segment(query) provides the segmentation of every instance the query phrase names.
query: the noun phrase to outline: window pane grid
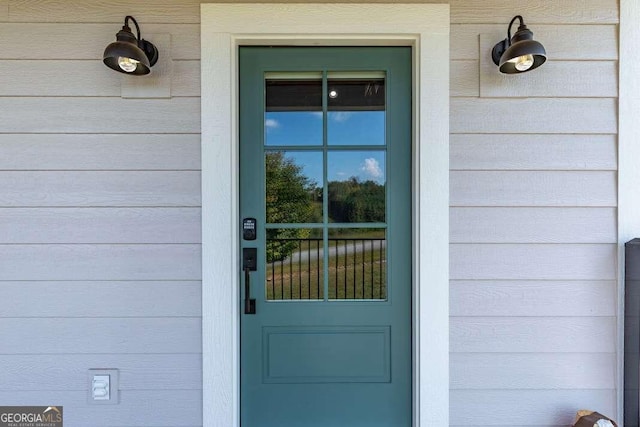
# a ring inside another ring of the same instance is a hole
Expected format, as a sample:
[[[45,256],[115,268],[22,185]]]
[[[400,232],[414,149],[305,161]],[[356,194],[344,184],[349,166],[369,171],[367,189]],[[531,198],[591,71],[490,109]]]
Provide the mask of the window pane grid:
[[[341,73],[338,77],[324,70],[318,78],[303,76],[287,79],[285,73],[266,81],[265,141],[267,245],[266,294],[269,301],[313,300],[318,301],[386,301],[386,156],[385,113],[386,91],[384,73]],[[275,158],[279,160],[275,168],[288,168],[288,176],[294,181],[268,181],[274,179],[273,166],[268,163]]]

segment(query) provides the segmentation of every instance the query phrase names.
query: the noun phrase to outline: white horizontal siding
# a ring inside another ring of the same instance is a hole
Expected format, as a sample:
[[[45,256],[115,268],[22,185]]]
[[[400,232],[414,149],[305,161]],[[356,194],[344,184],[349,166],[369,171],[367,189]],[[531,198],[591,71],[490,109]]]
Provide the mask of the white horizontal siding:
[[[480,85],[478,73],[479,64],[477,60],[458,60],[451,62],[450,73],[450,95],[453,97],[470,97],[479,96],[480,90]]]
[[[101,61],[83,61],[61,60],[44,61],[40,60],[2,60],[0,64],[0,74],[5,76],[0,83],[0,90],[3,96],[96,96],[119,96],[121,89],[121,79],[112,76]],[[69,74],[68,69],[73,69],[75,73]],[[14,71],[20,69],[19,74]]]
[[[201,352],[200,333],[201,319],[197,317],[189,318],[118,318],[86,318],[80,319],[58,318],[0,318],[0,333],[3,337],[3,346],[0,353],[4,355],[33,354],[94,354],[99,353],[122,354],[162,354],[173,353],[180,354]]]
[[[569,207],[573,206],[608,207],[616,207],[617,199],[617,186],[616,173],[605,171],[571,171],[452,171],[450,175],[451,201],[451,206],[503,206],[546,206]]]
[[[121,11],[117,11],[119,17],[108,24],[78,24],[75,18],[71,21],[52,23],[29,23],[29,37],[24,37],[25,23],[4,23],[0,28],[0,59],[17,60],[92,60],[101,61],[104,49],[108,43],[115,40],[115,34],[123,24],[124,16]],[[143,31],[143,39],[147,34],[160,33],[169,33],[171,37],[171,52],[159,52],[176,60],[191,60],[200,58],[200,31],[199,24],[155,24],[149,23],[138,15],[134,15],[139,21]],[[123,77],[117,74],[113,75],[106,68],[100,71],[105,80],[98,84],[108,86],[110,81],[116,81]],[[65,39],[65,43],[59,43],[61,39]],[[64,9],[67,14],[72,10]],[[153,38],[149,37],[150,42],[154,42]],[[61,1],[58,5],[65,5]],[[68,48],[73,45],[73,49]]]
[[[201,426],[202,393],[198,390],[168,390],[142,391],[124,390],[120,393],[120,402],[116,405],[106,405],[96,406],[87,404],[87,391],[0,391],[0,400],[6,406],[31,406],[35,405],[48,406],[54,402],[58,406],[63,406],[64,412],[64,426],[73,426],[112,427],[118,426],[127,427],[143,426],[172,427]]]
[[[126,0],[120,0],[105,2],[101,1],[87,2],[79,0],[67,0],[63,2],[42,2],[30,0],[11,0],[11,5],[9,17],[9,21],[20,22],[110,22],[121,24],[124,18],[123,12],[134,17],[141,22],[192,23],[198,23],[200,14],[200,2],[193,0],[183,0],[179,2],[168,0],[156,0],[139,3]]]
[[[173,66],[172,96],[200,96],[200,72],[201,66],[200,61],[192,60],[188,61],[174,61]]]
[[[0,281],[78,280],[82,281],[107,280],[127,281],[132,280],[201,280],[201,249],[199,244],[185,245],[148,245],[0,245]],[[64,315],[62,308],[59,315]]]
[[[121,23],[122,18],[120,10],[125,10],[143,22],[192,23],[199,23],[199,2],[192,0],[182,1],[178,4],[170,0],[157,0],[139,5],[133,5],[128,1],[124,0],[106,3],[86,3],[79,0],[65,2],[65,6],[54,2],[42,4],[33,0],[13,0],[8,19],[15,22],[70,22],[109,22]],[[513,10],[529,18],[529,22],[548,23],[587,23],[591,24],[604,23],[616,24],[619,18],[616,2],[612,0],[570,0],[543,4],[522,0],[511,1],[501,0],[493,0],[490,8],[484,0],[450,0],[452,23],[499,23],[508,22],[513,16]],[[429,0],[421,2],[439,2]]]
[[[202,390],[202,361],[200,354],[120,354],[98,353],[96,354],[66,354],[0,355],[0,391],[75,391],[86,392],[86,376],[89,369],[101,366],[106,367],[116,367],[119,372],[119,389],[125,391],[133,390],[153,392],[155,390]]]
[[[592,61],[587,64],[583,61],[549,61],[535,73],[524,75],[511,76],[495,73],[496,66],[490,58],[484,56],[480,62],[481,69],[480,93],[482,97],[548,97],[565,98],[572,97],[576,98],[589,97],[617,97],[618,93],[616,61]],[[481,38],[481,44],[488,52],[497,41],[493,39]],[[522,84],[526,78],[526,84]]]
[[[0,74],[5,76],[0,83],[0,234],[0,369],[0,403],[5,404],[57,404],[65,407],[65,426],[202,426],[200,191],[199,25],[189,17],[181,25],[175,16],[199,17],[199,3],[161,2],[155,10],[171,24],[147,24],[151,4],[88,2],[0,2]],[[105,45],[112,41],[126,14],[133,14],[141,24],[143,35],[159,45],[164,75],[174,81],[170,85],[155,78],[133,81],[109,70],[100,62]],[[90,368],[112,367],[120,370],[120,404],[98,407],[87,405],[87,373]],[[122,94],[140,96],[145,90],[149,98],[159,96],[154,87],[162,83],[163,95],[173,99],[121,99]],[[47,16],[43,23],[34,23],[33,12]],[[56,11],[66,17],[55,19]]]
[[[451,170],[617,170],[617,142],[616,135],[572,135],[568,134],[550,135],[524,134],[451,134],[450,156]]]
[[[586,61],[585,58],[573,60],[565,60],[556,55],[542,67],[534,73],[529,73],[521,75],[505,75],[495,72],[496,68],[489,54],[480,55],[480,96],[484,98],[526,97],[571,98],[617,97],[618,93],[617,76],[617,61],[594,60]],[[494,33],[480,34],[480,52],[489,52],[501,37]],[[582,44],[585,40],[576,40],[573,42]],[[545,39],[544,44],[550,44]]]
[[[615,386],[615,353],[544,353],[542,348],[540,353],[456,353],[451,355],[451,390],[520,390],[524,389],[545,390],[612,390]]]
[[[587,61],[618,60],[618,35],[616,25],[572,25],[567,23],[551,25],[547,24],[542,24],[538,21],[531,21],[529,16],[523,15],[534,34],[534,38],[541,41],[545,46],[552,46],[553,50],[548,59],[555,61],[559,60],[570,61],[574,60]],[[452,24],[451,29],[451,59],[456,60],[466,60],[473,59],[477,60],[482,56],[488,56],[490,52],[479,49],[479,38],[481,34],[494,35],[494,44],[507,37],[507,26],[511,18],[496,24]],[[589,49],[580,48],[580,46],[589,46]]]
[[[141,206],[174,206],[178,207],[197,206],[201,205],[200,186],[200,173],[196,171],[189,172],[159,171],[66,171],[54,172],[32,171],[0,172],[0,205],[7,207],[61,207],[84,206],[88,207]]]
[[[529,98],[519,99],[511,98],[507,99],[485,98],[451,98],[451,133],[501,133],[522,134],[537,133],[612,134],[617,132],[616,100],[612,98],[549,98],[541,99]]]
[[[162,133],[200,133],[200,100],[196,98],[177,98],[157,100],[108,98],[93,99],[80,97],[70,98],[0,97],[0,110],[4,112],[0,117],[0,129],[9,133]]]
[[[450,312],[451,317],[451,426],[570,426],[578,409],[591,408],[616,417],[616,331],[617,153],[618,39],[616,2],[606,1],[592,3],[528,2],[529,10],[497,0],[484,3],[484,12],[475,11],[469,1],[467,13],[496,14],[477,23],[472,16],[452,25],[451,152],[451,212],[450,216],[451,260]],[[522,15],[535,36],[547,49],[549,61],[536,71],[517,76],[501,76],[489,55],[494,44],[506,37],[506,26],[515,13]],[[576,15],[565,15],[564,6],[572,8]]]
[[[619,19],[616,0],[571,0],[559,2],[534,2],[526,0],[511,1],[507,0],[492,0],[490,4],[482,0],[449,0],[451,7],[452,23],[508,23],[516,12],[527,18],[527,23],[582,23],[586,24],[609,23],[616,24]]]
[[[616,298],[615,294],[616,284],[614,280],[598,281],[572,280],[568,281],[552,280],[543,281],[511,280],[452,280],[450,286],[450,296],[451,316],[463,317],[490,316],[508,317],[513,316],[542,317],[584,316],[600,316],[611,317],[616,315]]]
[[[201,281],[176,281],[158,280],[136,281],[81,281],[3,281],[0,285],[0,318],[62,317],[66,318],[141,317],[201,317]],[[64,312],[60,313],[60,307],[64,307]]]
[[[114,36],[118,25],[122,24],[123,16],[107,24],[67,22],[55,23],[29,23],[30,37],[25,39],[22,34],[24,23],[4,23],[0,29],[0,59],[21,60],[58,60],[63,57],[72,60],[101,60],[103,50],[95,47],[108,44]],[[552,60],[617,60],[618,56],[617,30],[615,25],[595,25],[543,24],[529,20],[525,15],[536,37],[548,46],[553,46]],[[478,38],[480,34],[495,34],[495,43],[506,37],[506,27],[511,17],[496,24],[451,24],[451,59],[456,60],[479,60]],[[171,33],[171,50],[168,55],[174,60],[200,60],[200,32],[198,24],[156,24],[140,19],[144,34]],[[577,44],[591,47],[588,49],[575,48]],[[67,42],[62,44],[57,41],[63,37]],[[108,79],[108,69],[101,73]],[[72,44],[75,49],[67,49]],[[174,78],[180,75],[174,73]],[[111,79],[117,80],[117,75]],[[104,81],[99,85],[105,85]]]
[[[71,208],[0,208],[0,232],[4,243],[17,244],[61,244],[78,243],[87,244],[178,243],[201,243],[201,211],[199,207],[181,208]]]
[[[450,255],[451,279],[456,280],[612,280],[616,279],[615,264],[616,244],[538,244],[534,245],[520,244],[451,244]]]
[[[124,134],[0,134],[0,150],[3,154],[0,158],[0,171],[17,170],[30,170],[34,171],[55,170],[200,170],[200,135]]]
[[[0,75],[4,76],[0,83],[0,91],[5,96],[13,96],[82,97],[119,97],[122,93],[122,87],[123,77],[109,71],[100,60],[0,60]],[[175,73],[174,83],[171,87],[171,96],[175,97],[190,96],[199,96],[200,88],[199,74],[200,68],[199,61],[174,61],[172,69],[166,72],[170,74]],[[74,74],[68,73],[68,69],[74,69]],[[15,73],[15,69],[20,69],[21,73]]]
[[[570,426],[575,420],[575,415],[578,410],[584,408],[598,408],[598,412],[609,414],[616,412],[615,394],[613,390],[529,390],[516,392],[509,390],[458,390],[451,392],[451,425],[477,426],[481,423],[487,426],[514,426],[519,425]]]
[[[566,208],[526,207],[451,207],[450,212],[450,239],[451,243],[579,243],[616,243],[617,230],[616,208],[570,207]]]
[[[451,352],[456,353],[610,353],[615,349],[616,322],[614,317],[451,317]]]

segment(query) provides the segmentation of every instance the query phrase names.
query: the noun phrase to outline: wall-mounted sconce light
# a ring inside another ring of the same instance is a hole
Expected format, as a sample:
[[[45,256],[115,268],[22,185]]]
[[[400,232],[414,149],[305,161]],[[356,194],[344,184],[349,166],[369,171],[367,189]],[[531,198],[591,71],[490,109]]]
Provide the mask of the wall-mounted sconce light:
[[[142,75],[149,74],[153,65],[158,61],[158,50],[152,43],[141,38],[140,33],[140,29],[136,20],[131,16],[126,16],[123,27],[116,35],[117,40],[106,47],[103,56],[103,61],[106,66],[116,71],[128,74],[137,75]],[[134,22],[137,32],[137,39],[134,35],[128,25],[129,20]]]
[[[534,69],[543,64],[546,60],[546,52],[542,44],[533,40],[533,34],[524,23],[522,16],[518,15],[511,20],[508,29],[507,38],[495,45],[492,51],[492,58],[495,64],[499,66],[499,72],[506,74],[514,74],[526,72]],[[516,33],[511,38],[511,27],[517,19],[521,22]]]

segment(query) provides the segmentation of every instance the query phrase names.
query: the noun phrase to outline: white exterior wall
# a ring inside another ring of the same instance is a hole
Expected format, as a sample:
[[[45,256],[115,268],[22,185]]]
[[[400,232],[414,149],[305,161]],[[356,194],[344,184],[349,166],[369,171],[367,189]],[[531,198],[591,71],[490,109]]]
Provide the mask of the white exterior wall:
[[[570,426],[577,409],[588,408],[616,417],[616,355],[617,265],[616,261],[617,149],[617,1],[500,2],[495,0],[487,3],[483,12],[462,6],[469,1],[452,2],[451,87],[451,282],[450,293],[451,327],[451,425]],[[520,13],[536,38],[544,44],[550,61],[538,70],[518,76],[500,76],[490,57],[491,47],[505,36],[509,19]]]
[[[0,405],[64,405],[65,427],[202,426],[200,194],[199,4],[181,6],[146,2],[0,1],[0,237]],[[161,59],[152,79],[125,77],[106,68],[101,61],[103,49],[113,40],[128,13],[139,21],[143,36],[159,45]],[[89,368],[116,368],[120,370],[120,403],[116,405],[87,405],[87,377]]]
[[[64,405],[66,426],[201,426],[200,162],[199,3],[195,1],[54,1],[0,0],[0,323],[0,405]],[[451,0],[451,425],[557,426],[570,424],[577,409],[590,408],[611,415],[616,414],[616,225],[618,3],[614,0],[513,1]],[[160,44],[161,62],[152,79],[123,77],[101,65],[102,52],[130,13],[140,22],[143,37]],[[502,77],[490,61],[490,47],[505,36],[507,23],[518,13],[546,48],[550,59],[541,69],[521,76]],[[115,406],[86,406],[86,373],[89,368],[120,368],[121,403]]]

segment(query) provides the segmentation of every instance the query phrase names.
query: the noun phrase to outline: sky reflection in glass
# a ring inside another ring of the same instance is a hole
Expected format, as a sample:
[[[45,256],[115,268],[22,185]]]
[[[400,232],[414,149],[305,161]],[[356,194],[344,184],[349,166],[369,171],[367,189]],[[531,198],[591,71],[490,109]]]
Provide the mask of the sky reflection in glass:
[[[285,151],[284,154],[285,158],[292,161],[301,168],[301,174],[309,179],[309,184],[312,185],[315,183],[315,187],[323,187],[323,156],[321,152],[311,151]]]
[[[328,168],[327,173],[328,181],[345,181],[355,177],[359,182],[372,181],[383,185],[386,181],[385,151],[330,151],[328,154]],[[302,169],[302,174],[308,178],[310,182],[315,182],[316,186],[320,188],[323,187],[323,172],[322,153],[318,152],[292,151],[285,151],[285,157],[291,160]]]
[[[330,151],[328,154],[328,181],[345,181],[355,177],[359,182],[373,181],[379,184],[384,184],[386,180],[385,154],[384,151]]]
[[[267,146],[322,146],[322,112],[268,112],[265,116],[265,137]],[[385,145],[384,126],[385,111],[333,112],[328,113],[329,120],[328,127],[330,144],[359,146],[366,145]],[[382,185],[386,182],[385,151],[370,150],[372,151],[329,151],[327,176],[328,181],[344,181],[354,177],[362,182],[370,180]],[[316,183],[318,187],[323,187],[323,165],[321,152],[287,151],[285,157],[292,158],[303,170],[303,174]]]
[[[285,112],[266,112],[265,117],[265,145],[270,146],[309,146],[316,145],[321,146],[323,142],[323,133],[322,112],[294,112],[289,111]]]
[[[328,111],[328,145],[385,145],[385,111]]]

